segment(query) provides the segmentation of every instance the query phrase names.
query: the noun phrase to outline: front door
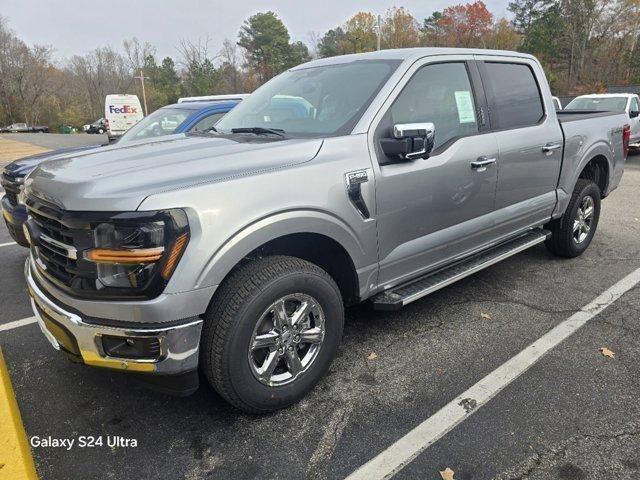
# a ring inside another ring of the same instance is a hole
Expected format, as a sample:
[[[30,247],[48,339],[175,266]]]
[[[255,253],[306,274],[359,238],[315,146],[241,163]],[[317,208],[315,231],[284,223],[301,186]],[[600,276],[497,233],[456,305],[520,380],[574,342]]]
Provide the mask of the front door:
[[[394,91],[374,121],[370,142],[376,157],[373,162],[376,188],[376,214],[379,244],[379,285],[389,287],[461,256],[492,240],[490,230],[496,188],[498,151],[494,135],[485,131],[483,106],[484,95],[472,78],[478,79],[478,72],[473,61],[460,57],[431,57],[415,64]],[[387,159],[380,147],[380,139],[390,138],[394,124],[429,122],[435,124],[435,143],[430,158],[384,164]],[[482,167],[475,166],[481,156],[489,164]]]

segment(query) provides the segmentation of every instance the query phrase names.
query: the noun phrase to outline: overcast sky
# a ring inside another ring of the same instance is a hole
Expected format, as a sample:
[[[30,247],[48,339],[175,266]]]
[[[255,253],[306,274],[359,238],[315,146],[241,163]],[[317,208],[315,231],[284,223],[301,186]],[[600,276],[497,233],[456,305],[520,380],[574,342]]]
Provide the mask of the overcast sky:
[[[390,0],[370,0],[366,2],[347,0],[107,0],[0,0],[0,15],[7,17],[11,28],[26,42],[50,45],[55,48],[57,58],[61,60],[74,54],[81,54],[108,44],[120,48],[123,40],[135,36],[156,46],[159,57],[177,56],[176,47],[181,39],[209,38],[211,52],[216,54],[225,38],[235,38],[243,21],[256,12],[272,10],[278,14],[288,28],[292,38],[310,44],[310,32],[322,33],[340,24],[361,9],[383,14],[390,6],[404,6],[420,21],[435,11],[466,0],[409,0],[394,2]],[[508,0],[486,0],[487,7],[497,17],[506,16]]]

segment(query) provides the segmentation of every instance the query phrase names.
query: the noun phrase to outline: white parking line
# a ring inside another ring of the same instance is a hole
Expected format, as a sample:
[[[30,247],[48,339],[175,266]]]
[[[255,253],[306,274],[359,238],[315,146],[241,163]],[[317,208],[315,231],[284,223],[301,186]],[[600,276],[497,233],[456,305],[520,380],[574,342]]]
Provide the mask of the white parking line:
[[[432,416],[420,424],[385,450],[348,476],[346,480],[369,480],[390,478],[412,461],[422,452],[484,405],[503,389],[526,371],[549,351],[570,336],[640,282],[640,269],[637,269],[605,291],[590,303],[485,377],[466,391],[450,402]]]
[[[6,331],[32,324],[37,322],[36,316],[30,317],[19,320],[14,321],[3,324],[0,325],[0,331]]]
[[[9,243],[4,243],[0,244],[0,247],[10,246],[12,245],[16,245],[16,242],[7,242]]]

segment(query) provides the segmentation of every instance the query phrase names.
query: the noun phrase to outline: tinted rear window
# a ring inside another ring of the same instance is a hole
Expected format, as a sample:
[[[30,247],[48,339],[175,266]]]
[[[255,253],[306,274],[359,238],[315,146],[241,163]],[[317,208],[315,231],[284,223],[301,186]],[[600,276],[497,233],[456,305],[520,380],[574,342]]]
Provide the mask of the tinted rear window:
[[[537,124],[542,118],[544,114],[540,92],[532,70],[528,65],[509,63],[493,63],[485,62],[485,86],[489,92],[489,97],[494,99],[491,114],[492,127],[499,129],[511,128],[528,126]]]

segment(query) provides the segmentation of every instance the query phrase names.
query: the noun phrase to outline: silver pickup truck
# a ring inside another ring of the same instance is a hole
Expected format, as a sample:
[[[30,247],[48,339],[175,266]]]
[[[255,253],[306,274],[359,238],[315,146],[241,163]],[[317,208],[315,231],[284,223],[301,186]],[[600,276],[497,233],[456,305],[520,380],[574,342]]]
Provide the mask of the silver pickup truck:
[[[206,133],[169,136],[150,143],[107,147],[44,163],[25,179],[25,194],[29,215],[25,230],[32,249],[25,271],[33,306],[43,332],[53,346],[83,364],[134,372],[152,386],[177,393],[190,393],[198,387],[198,368],[222,397],[244,411],[258,413],[285,407],[300,399],[321,379],[337,352],[342,335],[345,306],[368,300],[374,309],[396,309],[543,241],[557,255],[576,258],[589,246],[598,225],[601,202],[620,182],[628,149],[629,131],[626,115],[600,112],[557,113],[540,63],[529,55],[504,51],[426,48],[385,51],[317,60],[289,70],[261,87]]]

